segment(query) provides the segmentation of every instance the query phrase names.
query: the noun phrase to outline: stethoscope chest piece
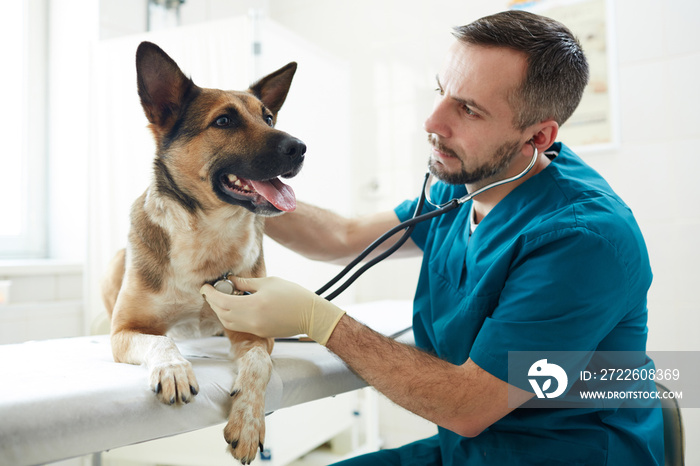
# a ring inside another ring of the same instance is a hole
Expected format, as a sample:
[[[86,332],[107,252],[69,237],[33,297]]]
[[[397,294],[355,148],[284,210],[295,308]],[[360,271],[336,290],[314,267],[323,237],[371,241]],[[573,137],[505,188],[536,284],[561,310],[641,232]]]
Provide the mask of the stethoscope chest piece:
[[[222,293],[231,295],[234,294],[235,288],[233,282],[227,278],[223,278],[216,281],[213,286],[216,290]]]
[[[241,291],[236,289],[233,283],[228,277],[229,273],[226,273],[218,280],[212,285],[216,290],[222,293],[232,295],[249,295],[252,293],[245,291]]]

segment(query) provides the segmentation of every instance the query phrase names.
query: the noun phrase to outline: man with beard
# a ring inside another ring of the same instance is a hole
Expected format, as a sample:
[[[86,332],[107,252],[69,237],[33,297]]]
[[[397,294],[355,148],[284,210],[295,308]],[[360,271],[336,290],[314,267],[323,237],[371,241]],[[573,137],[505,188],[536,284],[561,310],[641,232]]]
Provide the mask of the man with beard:
[[[645,243],[632,214],[602,178],[567,147],[555,141],[560,127],[576,109],[588,79],[588,65],[579,44],[567,28],[554,20],[520,11],[509,11],[486,17],[458,29],[438,76],[435,106],[425,125],[431,149],[428,167],[439,181],[431,187],[431,200],[438,205],[522,172],[538,150],[534,167],[523,177],[480,194],[460,208],[418,225],[398,255],[422,254],[423,262],[414,301],[414,332],[417,349],[383,337],[349,317],[336,306],[297,285],[278,278],[234,279],[237,289],[254,293],[250,296],[227,296],[207,285],[201,290],[227,328],[275,337],[305,333],[337,354],[360,376],[394,402],[440,426],[438,436],[350,460],[346,464],[563,464],[609,465],[628,464],[663,464],[662,418],[659,409],[527,408],[533,397],[532,389],[508,384],[508,355],[515,351],[646,351],[646,294],[652,279]],[[412,216],[418,201],[406,201],[393,211],[351,220],[302,203],[295,212],[267,221],[266,233],[278,242],[312,259],[341,262],[352,258],[384,232]],[[645,357],[638,367],[652,369],[654,363]]]

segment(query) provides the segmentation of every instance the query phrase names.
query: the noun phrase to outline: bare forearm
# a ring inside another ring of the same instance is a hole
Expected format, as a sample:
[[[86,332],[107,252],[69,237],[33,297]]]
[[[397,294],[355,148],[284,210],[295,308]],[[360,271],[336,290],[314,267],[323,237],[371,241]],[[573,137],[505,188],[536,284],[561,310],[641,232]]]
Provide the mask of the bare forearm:
[[[383,212],[359,218],[347,218],[330,211],[300,202],[295,211],[281,216],[267,219],[265,233],[277,242],[290,249],[313,260],[330,261],[343,265],[353,258],[384,233],[398,224],[399,220],[393,211]],[[421,252],[410,239],[395,257],[415,255]],[[379,253],[392,245],[401,236],[397,234],[374,252]]]
[[[310,259],[328,261],[338,260],[348,254],[345,237],[351,221],[328,210],[299,202],[295,211],[278,217],[266,219],[265,233],[280,244]]]
[[[465,436],[473,436],[508,412],[507,399],[500,385],[496,391],[493,385],[495,378],[470,361],[461,366],[451,364],[410,346],[399,343],[375,332],[345,315],[340,321],[326,346],[342,359],[363,379],[394,402],[412,412],[441,426]],[[495,412],[493,404],[501,404]]]

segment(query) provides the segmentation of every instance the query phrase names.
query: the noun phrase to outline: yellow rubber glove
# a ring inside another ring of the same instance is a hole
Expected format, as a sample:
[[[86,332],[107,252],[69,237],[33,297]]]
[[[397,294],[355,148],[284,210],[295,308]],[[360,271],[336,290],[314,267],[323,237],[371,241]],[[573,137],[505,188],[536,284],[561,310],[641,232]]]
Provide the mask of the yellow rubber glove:
[[[249,333],[264,337],[287,337],[301,334],[305,334],[322,345],[326,344],[337,324],[346,312],[312,292],[294,283],[275,277],[253,279],[233,277],[231,279],[237,291],[253,293],[249,295],[232,295],[221,293],[208,284],[203,286],[200,291],[217,315],[225,328],[230,330]]]

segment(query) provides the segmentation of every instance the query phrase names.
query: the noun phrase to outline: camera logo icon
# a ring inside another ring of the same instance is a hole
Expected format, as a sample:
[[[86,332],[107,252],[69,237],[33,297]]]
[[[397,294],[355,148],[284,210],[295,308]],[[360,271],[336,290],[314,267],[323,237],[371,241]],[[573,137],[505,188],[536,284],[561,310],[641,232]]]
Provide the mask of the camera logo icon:
[[[548,363],[546,359],[542,359],[535,362],[530,368],[528,372],[529,381],[535,392],[537,398],[555,398],[563,394],[566,389],[568,382],[568,378],[566,372],[558,365],[552,363]],[[556,380],[556,385],[554,389],[552,386],[552,379]],[[540,385],[540,380],[543,383]]]

